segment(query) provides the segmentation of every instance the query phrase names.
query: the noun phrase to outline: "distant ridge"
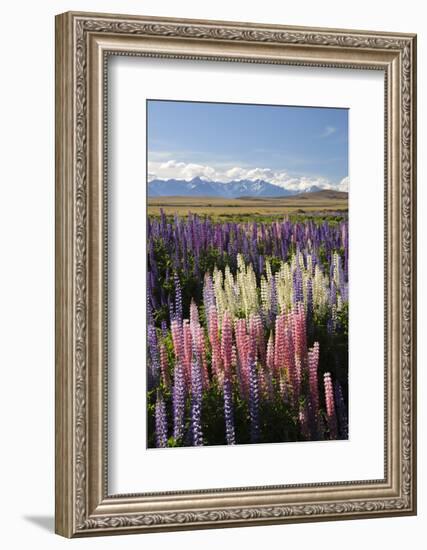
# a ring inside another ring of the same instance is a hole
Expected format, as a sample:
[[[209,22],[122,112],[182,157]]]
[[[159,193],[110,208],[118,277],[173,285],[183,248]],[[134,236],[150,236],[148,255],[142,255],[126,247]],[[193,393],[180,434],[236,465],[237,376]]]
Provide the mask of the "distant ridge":
[[[307,191],[300,193],[287,196],[286,199],[290,201],[297,201],[301,200],[305,201],[338,200],[348,200],[348,193],[339,191],[329,190],[322,190],[318,191],[312,191],[314,192]],[[241,196],[236,198],[236,200],[247,200],[249,199],[253,201],[266,202],[266,201],[271,202],[272,199],[280,198],[282,197],[261,197]]]
[[[293,196],[300,195],[302,191],[297,191],[283,188],[261,179],[253,180],[236,180],[226,183],[215,181],[206,180],[199,177],[195,177],[189,181],[185,180],[171,179],[166,180],[154,179],[148,183],[148,197],[176,196],[201,197],[237,198],[241,197],[260,198],[288,197]],[[318,186],[312,186],[301,194],[309,193],[322,192]]]
[[[321,190],[309,192],[305,192],[294,195],[290,198],[298,200],[311,200],[315,199],[322,200],[348,200],[348,192],[338,191],[330,189],[324,189],[326,190]]]

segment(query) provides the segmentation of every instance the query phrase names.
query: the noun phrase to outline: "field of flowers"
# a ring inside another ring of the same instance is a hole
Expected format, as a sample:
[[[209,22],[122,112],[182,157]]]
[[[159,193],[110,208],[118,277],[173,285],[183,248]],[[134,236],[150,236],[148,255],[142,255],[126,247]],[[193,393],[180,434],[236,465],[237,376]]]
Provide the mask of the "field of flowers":
[[[341,439],[348,438],[348,221],[322,216],[290,221],[222,222],[190,214],[185,218],[162,214],[148,218],[147,287],[148,359],[147,370],[148,447],[167,447]]]

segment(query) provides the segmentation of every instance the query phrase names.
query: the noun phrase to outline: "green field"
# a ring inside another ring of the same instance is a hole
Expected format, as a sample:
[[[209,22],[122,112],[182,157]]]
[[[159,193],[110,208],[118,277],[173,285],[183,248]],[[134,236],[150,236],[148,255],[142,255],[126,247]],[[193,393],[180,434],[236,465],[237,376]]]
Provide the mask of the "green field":
[[[304,217],[309,217],[321,213],[325,215],[344,216],[348,213],[348,194],[334,191],[323,191],[310,193],[281,198],[257,198],[247,197],[231,199],[208,197],[189,197],[179,196],[157,197],[148,197],[148,216],[159,216],[161,208],[167,216],[177,214],[184,217],[189,212],[202,216],[206,216],[223,221],[229,219],[245,221],[249,219],[255,221],[260,218],[267,219],[277,219],[289,214]]]

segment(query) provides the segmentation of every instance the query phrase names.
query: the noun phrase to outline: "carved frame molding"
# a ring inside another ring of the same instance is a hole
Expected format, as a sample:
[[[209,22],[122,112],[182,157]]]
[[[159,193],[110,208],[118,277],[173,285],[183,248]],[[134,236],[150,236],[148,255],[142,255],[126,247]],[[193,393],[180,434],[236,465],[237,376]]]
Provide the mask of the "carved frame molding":
[[[415,189],[416,41],[415,35],[274,26],[226,22],[183,20],[70,12],[56,17],[56,416],[56,532],[67,537],[134,532],[154,531],[415,514],[416,509],[415,341],[416,291]],[[106,391],[104,317],[105,219],[106,139],[105,135],[106,59],[110,55],[134,55],[254,63],[280,63],[322,67],[368,68],[385,72],[386,249],[387,294],[386,329],[386,420],[385,479],[343,483],[150,494],[146,495],[108,495],[106,473]]]

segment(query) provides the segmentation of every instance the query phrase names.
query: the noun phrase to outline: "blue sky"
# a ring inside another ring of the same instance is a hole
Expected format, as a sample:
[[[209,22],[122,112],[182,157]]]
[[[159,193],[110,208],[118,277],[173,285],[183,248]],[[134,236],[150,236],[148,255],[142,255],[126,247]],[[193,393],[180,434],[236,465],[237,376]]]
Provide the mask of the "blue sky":
[[[149,177],[187,179],[198,176],[225,182],[234,179],[264,179],[283,187],[302,188],[315,184],[327,188],[344,188],[348,181],[348,110],[343,109],[188,102],[148,100],[147,104],[148,116],[148,145]]]

